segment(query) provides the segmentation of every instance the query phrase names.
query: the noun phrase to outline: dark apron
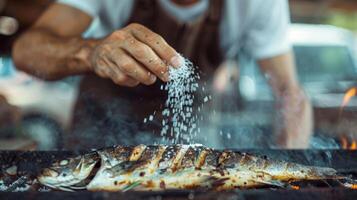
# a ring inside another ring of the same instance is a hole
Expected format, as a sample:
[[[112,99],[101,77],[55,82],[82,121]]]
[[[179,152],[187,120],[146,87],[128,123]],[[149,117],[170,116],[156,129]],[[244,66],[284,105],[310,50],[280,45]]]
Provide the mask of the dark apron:
[[[74,115],[71,134],[66,135],[65,144],[67,149],[99,148],[105,146],[116,144],[131,145],[142,143],[153,143],[160,140],[159,135],[161,128],[160,114],[167,96],[165,91],[160,90],[161,81],[157,81],[154,85],[148,86],[143,85],[133,88],[121,87],[115,84],[110,80],[101,78],[94,75],[87,75],[83,79],[80,85],[80,91],[78,100],[75,106]],[[137,0],[128,23],[138,23],[143,25],[162,36],[167,42],[185,57],[190,59],[195,65],[199,66],[199,72],[202,80],[207,80],[212,76],[214,71],[222,61],[222,55],[219,40],[219,26],[223,4],[223,0],[215,0],[211,1],[207,12],[196,20],[189,23],[180,23],[162,9],[159,2],[155,0]],[[155,112],[155,120],[148,123],[143,123],[144,118]]]

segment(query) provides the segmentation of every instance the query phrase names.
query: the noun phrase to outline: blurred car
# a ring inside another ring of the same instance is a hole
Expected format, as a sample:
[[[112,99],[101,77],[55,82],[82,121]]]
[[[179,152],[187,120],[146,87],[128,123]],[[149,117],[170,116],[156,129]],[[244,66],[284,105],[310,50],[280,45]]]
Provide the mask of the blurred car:
[[[331,107],[340,106],[342,97],[348,88],[356,86],[357,80],[357,60],[356,39],[353,33],[344,29],[328,25],[293,24],[290,29],[289,37],[295,56],[298,77],[305,90],[312,99],[314,106],[329,106]],[[243,64],[240,90],[244,98],[249,101],[261,100],[262,101],[267,100],[268,101],[272,100],[271,92],[263,76],[257,67],[252,67],[253,63]],[[352,105],[357,106],[357,104]]]
[[[357,86],[357,49],[356,36],[350,31],[329,25],[292,24],[290,31],[289,36],[295,56],[298,77],[301,83],[312,102],[314,110],[315,132],[327,132],[335,137],[342,134],[357,136],[357,126],[353,122],[357,117],[357,98],[352,98],[345,107],[341,107],[344,96],[349,89]],[[263,76],[253,62],[249,62],[249,60],[243,60],[241,74],[240,91],[246,103],[246,107],[252,106],[252,110],[260,109],[259,115],[264,119],[268,119],[271,117],[266,113],[270,113],[274,108],[272,105],[273,96]]]

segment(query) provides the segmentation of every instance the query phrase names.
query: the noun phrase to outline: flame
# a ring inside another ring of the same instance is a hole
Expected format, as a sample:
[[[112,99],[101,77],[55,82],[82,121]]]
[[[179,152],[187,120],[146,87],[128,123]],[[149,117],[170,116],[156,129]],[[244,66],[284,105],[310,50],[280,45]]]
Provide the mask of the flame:
[[[291,189],[295,190],[299,190],[301,188],[299,186],[291,185]],[[356,184],[356,186],[357,186],[357,185]]]
[[[352,87],[354,88],[350,88],[349,91],[348,89],[343,98],[343,99],[342,103],[340,107],[340,113],[339,113],[341,116],[343,108],[350,102],[351,98],[357,95],[357,87]]]
[[[345,93],[342,104],[341,105],[342,109],[344,107],[348,104],[352,97],[353,97],[357,95],[357,88],[355,87],[350,89]]]
[[[348,89],[343,98],[342,104],[341,104],[339,112],[339,117],[340,119],[343,111],[343,108],[350,102],[351,98],[357,95],[357,87],[353,87],[353,88]]]
[[[348,143],[347,138],[345,137],[341,137],[341,145],[342,149],[347,149]]]
[[[351,144],[350,149],[352,150],[356,150],[357,148],[357,144],[355,140],[353,140],[353,142]]]
[[[350,189],[352,189],[356,190],[357,188],[357,184],[351,184]]]
[[[354,139],[349,139],[345,136],[342,136],[340,139],[341,148],[347,150],[357,150],[357,141]]]

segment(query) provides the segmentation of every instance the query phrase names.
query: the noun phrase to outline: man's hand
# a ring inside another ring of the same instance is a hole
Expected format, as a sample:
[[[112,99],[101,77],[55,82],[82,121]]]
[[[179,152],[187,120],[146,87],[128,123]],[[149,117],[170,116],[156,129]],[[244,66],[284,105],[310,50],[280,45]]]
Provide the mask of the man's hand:
[[[170,46],[166,42],[162,37],[143,26],[138,24],[131,24],[120,30],[113,32],[110,36],[105,39],[96,47],[91,55],[91,66],[93,71],[100,76],[104,78],[111,78],[116,84],[131,87],[138,85],[140,83],[147,85],[153,84],[158,76],[163,82],[168,82],[168,66],[180,67],[180,57],[176,51]]]
[[[309,139],[312,133],[313,124],[312,117],[312,109],[309,100],[301,88],[297,80],[294,59],[291,52],[271,58],[265,59],[259,61],[260,67],[266,78],[267,78],[275,97],[277,108],[277,116],[275,124],[276,143],[279,147],[286,148],[307,148],[309,144]]]
[[[82,33],[89,27],[92,21],[92,17],[78,9],[59,3],[53,3],[31,28],[16,40],[13,50],[13,56],[16,67],[28,73],[47,80],[56,80],[67,76],[83,74],[93,72],[102,77],[109,78],[119,85],[128,86],[135,86],[140,83],[147,85],[153,84],[157,77],[164,81],[168,81],[168,66],[178,67],[181,63],[181,58],[177,52],[171,47],[165,41],[162,37],[143,26],[138,24],[131,24],[121,29],[114,32],[104,39],[85,39],[81,37]]]

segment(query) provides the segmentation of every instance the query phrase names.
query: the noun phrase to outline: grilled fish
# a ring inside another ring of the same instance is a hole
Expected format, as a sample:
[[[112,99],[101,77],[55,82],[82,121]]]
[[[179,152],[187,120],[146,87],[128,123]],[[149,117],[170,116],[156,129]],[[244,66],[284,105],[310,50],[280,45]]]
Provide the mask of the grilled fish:
[[[71,191],[75,190],[84,189],[95,191],[125,191],[129,190],[142,191],[155,191],[169,189],[188,189],[205,188],[218,190],[230,190],[236,188],[246,188],[263,186],[268,185],[283,186],[291,181],[308,180],[333,179],[339,179],[335,169],[330,168],[309,166],[288,162],[272,160],[267,158],[228,150],[220,151],[205,147],[201,145],[177,145],[169,146],[159,145],[151,146],[139,145],[134,147],[117,146],[91,152],[91,153],[55,162],[50,167],[43,169],[37,178],[40,183],[47,186],[55,189]]]

